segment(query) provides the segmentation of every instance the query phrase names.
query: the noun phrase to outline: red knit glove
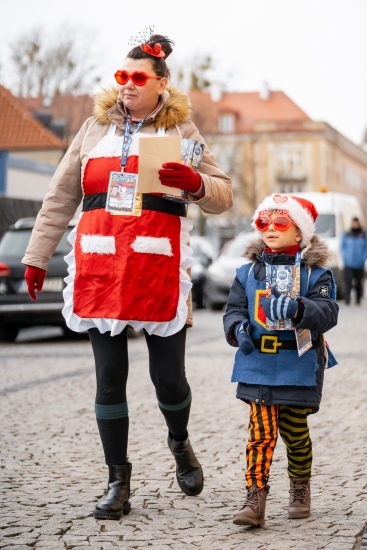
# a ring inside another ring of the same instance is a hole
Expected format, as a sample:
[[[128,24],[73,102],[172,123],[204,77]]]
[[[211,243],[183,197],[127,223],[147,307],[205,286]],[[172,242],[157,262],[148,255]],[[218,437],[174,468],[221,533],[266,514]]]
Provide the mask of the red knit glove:
[[[34,290],[41,291],[42,289],[46,273],[46,271],[40,268],[33,266],[27,266],[25,271],[24,278],[27,284],[29,295],[35,302],[37,299],[36,295]]]
[[[201,188],[201,176],[189,167],[183,164],[174,162],[171,162],[162,164],[162,169],[158,171],[160,182],[164,185],[181,189],[189,192],[190,193],[195,193]]]

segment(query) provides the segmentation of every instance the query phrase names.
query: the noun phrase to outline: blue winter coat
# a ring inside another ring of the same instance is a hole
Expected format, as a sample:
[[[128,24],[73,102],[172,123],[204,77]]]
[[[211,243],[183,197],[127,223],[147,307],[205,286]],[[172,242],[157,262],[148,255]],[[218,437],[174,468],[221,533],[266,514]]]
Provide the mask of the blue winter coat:
[[[351,231],[343,233],[341,240],[341,254],[345,266],[354,269],[362,269],[367,258],[367,234],[362,230],[358,232]]]
[[[296,327],[311,329],[313,348],[300,357],[295,349],[283,350],[276,354],[262,353],[258,348],[245,357],[238,349],[233,374],[233,381],[238,381],[237,397],[247,402],[251,401],[266,405],[281,404],[318,409],[321,401],[325,362],[323,334],[336,325],[339,309],[335,299],[335,287],[332,274],[328,269],[316,269],[321,265],[325,265],[328,255],[327,245],[315,235],[310,244],[302,253],[301,270],[301,295],[302,301],[296,321]],[[258,298],[246,295],[246,287],[250,293],[264,291],[266,274],[265,259],[268,263],[293,264],[296,257],[285,255],[263,255],[264,242],[259,239],[249,244],[244,253],[254,264],[250,274],[249,283],[244,286],[247,276],[248,266],[239,269],[231,289],[223,321],[226,338],[230,345],[238,346],[234,331],[235,326],[245,319],[249,320],[252,327],[254,340],[258,343],[263,334],[278,337],[282,340],[295,341],[294,331],[266,331],[259,321]],[[312,286],[305,289],[305,272],[314,273]]]

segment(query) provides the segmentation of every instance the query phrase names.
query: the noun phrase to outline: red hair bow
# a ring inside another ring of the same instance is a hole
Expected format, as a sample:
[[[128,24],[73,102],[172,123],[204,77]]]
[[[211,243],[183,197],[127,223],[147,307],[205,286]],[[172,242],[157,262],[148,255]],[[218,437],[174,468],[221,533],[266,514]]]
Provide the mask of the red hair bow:
[[[155,43],[153,47],[146,43],[141,45],[140,44],[140,48],[146,53],[152,56],[156,57],[161,58],[165,57],[165,53],[162,49],[162,47],[160,43]]]

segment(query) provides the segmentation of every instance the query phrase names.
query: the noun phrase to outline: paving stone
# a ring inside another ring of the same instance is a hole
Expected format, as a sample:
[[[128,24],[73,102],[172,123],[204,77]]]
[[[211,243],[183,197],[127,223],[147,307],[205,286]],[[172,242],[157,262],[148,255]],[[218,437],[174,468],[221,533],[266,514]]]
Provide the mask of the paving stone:
[[[186,368],[193,395],[189,429],[190,439],[204,469],[205,483],[203,492],[197,497],[189,497],[180,492],[176,482],[174,462],[166,443],[167,433],[148,373],[145,338],[129,339],[130,365],[128,396],[130,418],[129,458],[132,463],[132,511],[118,521],[95,520],[91,515],[98,498],[104,493],[108,475],[93,413],[95,389],[94,364],[89,342],[53,341],[5,344],[0,347],[0,383],[9,392],[0,398],[2,421],[2,466],[0,470],[1,550],[90,548],[103,550],[151,548],[177,550],[184,548],[219,550],[246,548],[253,550],[356,550],[367,523],[367,438],[363,437],[367,415],[365,335],[354,328],[364,326],[367,313],[367,299],[359,308],[340,307],[340,324],[326,336],[340,364],[325,373],[324,394],[320,412],[309,419],[313,444],[312,516],[303,520],[287,520],[289,488],[285,447],[280,438],[276,448],[269,482],[271,487],[267,503],[265,528],[257,529],[232,525],[232,515],[242,506],[245,496],[245,452],[249,407],[235,398],[235,385],[229,383],[235,350],[225,343],[222,326],[222,312],[194,311],[195,326],[188,333]],[[14,392],[11,388],[21,384],[23,389]]]

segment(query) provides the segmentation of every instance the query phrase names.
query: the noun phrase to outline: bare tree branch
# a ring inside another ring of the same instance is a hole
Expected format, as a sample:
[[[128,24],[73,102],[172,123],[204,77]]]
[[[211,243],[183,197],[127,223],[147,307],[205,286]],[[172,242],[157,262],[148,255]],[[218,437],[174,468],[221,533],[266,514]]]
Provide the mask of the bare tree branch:
[[[58,31],[47,36],[37,28],[31,29],[28,34],[24,34],[11,45],[11,60],[15,69],[15,93],[19,96],[46,96],[53,97],[58,94],[77,94],[89,91],[93,85],[101,79],[96,71],[96,64],[91,62],[95,40],[95,32],[83,32],[64,24]]]

